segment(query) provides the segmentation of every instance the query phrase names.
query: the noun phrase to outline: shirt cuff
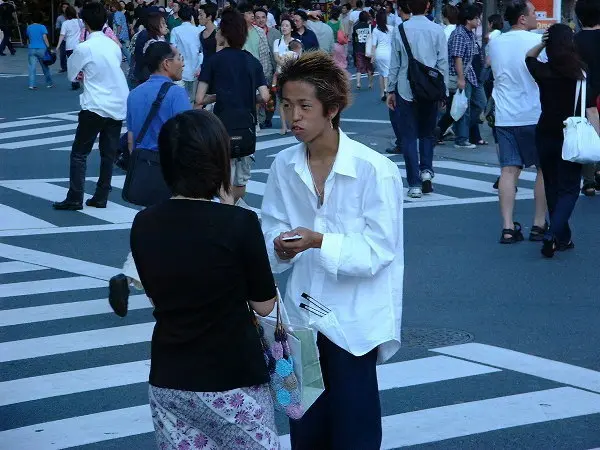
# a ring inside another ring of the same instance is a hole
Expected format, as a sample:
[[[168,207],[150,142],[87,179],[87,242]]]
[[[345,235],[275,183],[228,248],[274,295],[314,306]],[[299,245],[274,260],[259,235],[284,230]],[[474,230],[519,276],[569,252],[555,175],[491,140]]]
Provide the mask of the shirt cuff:
[[[344,235],[339,233],[325,233],[323,236],[320,254],[321,263],[325,270],[337,278],[337,275],[341,257],[342,246]]]

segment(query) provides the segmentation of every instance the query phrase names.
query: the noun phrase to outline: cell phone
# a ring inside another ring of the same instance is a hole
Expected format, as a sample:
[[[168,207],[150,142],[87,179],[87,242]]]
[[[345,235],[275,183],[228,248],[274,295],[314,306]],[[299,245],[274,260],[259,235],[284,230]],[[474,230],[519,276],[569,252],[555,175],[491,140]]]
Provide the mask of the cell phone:
[[[281,239],[282,241],[291,242],[297,241],[303,238],[301,237],[303,236],[297,235],[293,236],[287,237],[282,237]]]

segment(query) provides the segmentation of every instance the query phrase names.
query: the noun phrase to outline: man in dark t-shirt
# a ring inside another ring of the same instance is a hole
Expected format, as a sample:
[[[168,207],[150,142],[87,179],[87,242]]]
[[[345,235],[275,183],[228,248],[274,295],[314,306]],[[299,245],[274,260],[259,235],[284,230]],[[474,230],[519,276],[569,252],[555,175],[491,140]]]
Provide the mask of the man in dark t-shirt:
[[[581,31],[575,35],[575,42],[579,53],[587,67],[588,89],[590,89],[593,98],[600,98],[600,2],[597,0],[578,0],[575,8],[577,16],[581,23],[582,27]],[[586,164],[583,168],[583,183],[582,192],[586,195],[590,196],[595,195],[595,191],[600,190],[600,165],[596,164]]]
[[[12,29],[14,18],[15,8],[14,3],[10,2],[4,2],[0,1],[0,29],[3,33],[3,38],[0,44],[0,56],[5,56],[4,49],[8,48],[11,54],[15,55],[16,51],[11,41]]]
[[[216,35],[217,46],[224,48],[212,56],[207,64],[203,66],[200,74],[196,97],[196,109],[211,103],[215,103],[213,112],[218,116],[225,111],[247,110],[256,125],[256,101],[266,103],[270,96],[262,67],[259,61],[246,51],[242,50],[247,34],[247,27],[243,16],[238,11],[228,10],[222,14],[219,30]],[[232,159],[232,194],[236,202],[245,195],[246,185],[249,180],[253,160],[251,155],[239,158]],[[258,90],[259,98],[255,95]]]

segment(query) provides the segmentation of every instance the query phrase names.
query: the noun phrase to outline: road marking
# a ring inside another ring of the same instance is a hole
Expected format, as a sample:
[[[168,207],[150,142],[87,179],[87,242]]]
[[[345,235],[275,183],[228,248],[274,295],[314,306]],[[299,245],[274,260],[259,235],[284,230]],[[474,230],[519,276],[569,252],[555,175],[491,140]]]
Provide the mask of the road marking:
[[[69,111],[60,113],[56,113],[41,115],[18,118],[21,120],[30,119],[53,118],[58,118],[64,120],[73,120],[77,121],[80,110],[73,111]]]
[[[431,351],[461,358],[538,377],[600,393],[600,372],[556,361],[485,344],[470,343],[453,346],[438,348]]]
[[[497,372],[501,371],[495,368],[478,364],[465,364],[466,361],[454,358],[445,357],[441,359],[433,356],[419,359],[404,361],[397,363],[384,364],[377,366],[378,382],[380,390],[386,390],[419,385]]]
[[[8,381],[0,383],[0,406],[89,391],[146,382],[149,376],[150,360],[145,360],[56,373]],[[403,361],[394,363],[384,364],[377,367],[379,390],[381,391],[485,374],[500,371],[497,369],[444,356],[434,356],[415,360]]]
[[[0,230],[0,237],[10,237],[25,236],[74,233],[95,232],[102,231],[123,230],[131,228],[131,223],[121,223],[117,224],[94,225],[86,226],[59,227],[53,228],[31,229],[9,230]]]
[[[492,166],[487,166],[450,161],[434,161],[434,168],[440,168],[456,170],[474,173],[479,173],[500,176],[500,167]],[[523,170],[520,175],[520,179],[528,181],[535,181],[537,173]]]
[[[102,287],[107,287],[107,281],[81,276],[69,277],[44,280],[37,280],[22,282],[0,284],[0,298],[50,293]]]
[[[0,362],[14,361],[45,356],[49,356],[80,351],[145,342],[149,342],[154,326],[154,321],[140,324],[107,328],[50,336],[0,343]]]
[[[25,213],[19,210],[0,203],[0,229],[7,230],[29,228],[56,228],[56,226],[50,223]]]
[[[45,127],[39,127],[22,130],[0,133],[0,140],[12,139],[17,138],[38,135],[45,134],[56,133],[64,131],[69,131],[77,128],[77,123],[68,123],[70,124]]]
[[[32,450],[45,450],[62,449],[147,433],[154,431],[149,405],[144,405],[48,422],[0,432],[0,448],[7,449]]]
[[[492,184],[488,181],[484,181],[437,173],[436,173],[432,181],[435,187],[435,184],[453,187],[466,190],[470,190],[485,193],[497,195],[498,191],[493,188]],[[533,189],[519,188],[519,193],[524,194],[533,194]],[[402,164],[397,162],[398,167]]]
[[[256,147],[256,151],[259,151],[271,148],[287,145],[291,146],[300,143],[295,137],[285,137],[283,138],[273,139],[265,141],[257,142]]]
[[[488,196],[490,197],[457,198],[454,200],[430,201],[418,202],[404,202],[404,209],[427,207],[432,207],[447,206],[458,205],[473,204],[484,203],[499,202],[498,197]],[[516,200],[534,199],[533,194],[520,194],[522,195],[517,195]],[[425,194],[426,196],[430,194]]]
[[[69,135],[65,135],[43,138],[29,140],[8,142],[0,144],[0,149],[17,149],[35,147],[64,142],[73,142],[75,137],[74,133]],[[121,133],[125,132],[127,128],[122,128]],[[76,128],[76,125],[73,127]]]
[[[388,449],[430,443],[497,430],[593,414],[600,412],[600,395],[568,387],[495,398],[441,407],[382,417],[383,438],[382,449]],[[289,435],[280,436],[282,450],[290,449]],[[22,435],[22,439],[27,439],[27,435]]]
[[[7,262],[0,262],[0,274],[20,273],[25,272],[43,270],[49,269],[47,267],[26,263],[19,261],[9,261]],[[3,311],[0,311],[1,315]],[[1,321],[0,319],[0,327],[1,325]]]
[[[29,120],[23,120],[0,123],[0,129],[5,129],[37,125],[50,123],[54,123],[60,121],[57,119],[33,119]]]
[[[66,197],[68,190],[67,188],[46,182],[34,180],[15,180],[13,181],[4,181],[0,183],[4,187],[12,189],[25,194],[51,201],[60,201]],[[85,207],[77,212],[108,222],[115,223],[131,223],[139,210],[131,208],[109,201],[106,208],[101,208]],[[92,196],[86,193],[83,199],[87,199]],[[74,213],[69,211],[63,211],[64,215]]]
[[[113,276],[121,271],[119,269],[99,264],[68,257],[15,246],[6,244],[0,243],[0,257],[18,261],[25,262],[76,274],[107,281]]]
[[[62,303],[31,307],[0,310],[0,327],[27,324],[39,322],[88,316],[112,313],[112,310],[106,298],[101,299]],[[133,295],[129,297],[128,310],[137,310],[141,309],[152,308],[147,296],[143,295]],[[44,266],[40,269],[47,269]],[[102,286],[106,286],[105,282]]]

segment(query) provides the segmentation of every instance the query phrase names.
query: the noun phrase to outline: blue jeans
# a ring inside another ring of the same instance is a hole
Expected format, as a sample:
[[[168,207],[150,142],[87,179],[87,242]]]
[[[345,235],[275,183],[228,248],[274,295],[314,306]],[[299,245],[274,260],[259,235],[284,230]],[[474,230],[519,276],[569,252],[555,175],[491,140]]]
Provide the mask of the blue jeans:
[[[470,82],[466,80],[465,87],[465,91],[464,91],[468,101],[467,104],[467,109],[464,114],[455,124],[455,144],[460,145],[464,145],[468,143],[471,124],[471,108],[470,101],[472,93],[474,88]]]
[[[420,172],[429,171],[433,176],[433,152],[436,139],[435,135],[438,107],[438,102],[423,102],[419,103],[406,101],[396,92],[396,108],[390,112],[390,118],[394,131],[402,149],[406,167],[407,179],[409,187],[421,187],[421,181]]]
[[[36,87],[36,65],[39,61],[40,66],[41,65],[44,76],[45,76],[47,85],[52,85],[52,79],[49,68],[42,62],[46,49],[34,49],[30,48],[28,51],[28,60],[29,68],[28,66],[29,80],[29,87]]]
[[[122,45],[122,54],[125,58],[129,66],[131,63],[131,54],[129,50],[130,40],[128,39],[126,40],[120,40],[120,41]]]
[[[487,100],[483,84],[480,82],[477,87],[472,87],[472,91],[470,99],[470,115],[471,119],[470,130],[470,142],[476,144],[482,140],[479,127],[479,120],[482,113],[485,109],[487,105]]]

